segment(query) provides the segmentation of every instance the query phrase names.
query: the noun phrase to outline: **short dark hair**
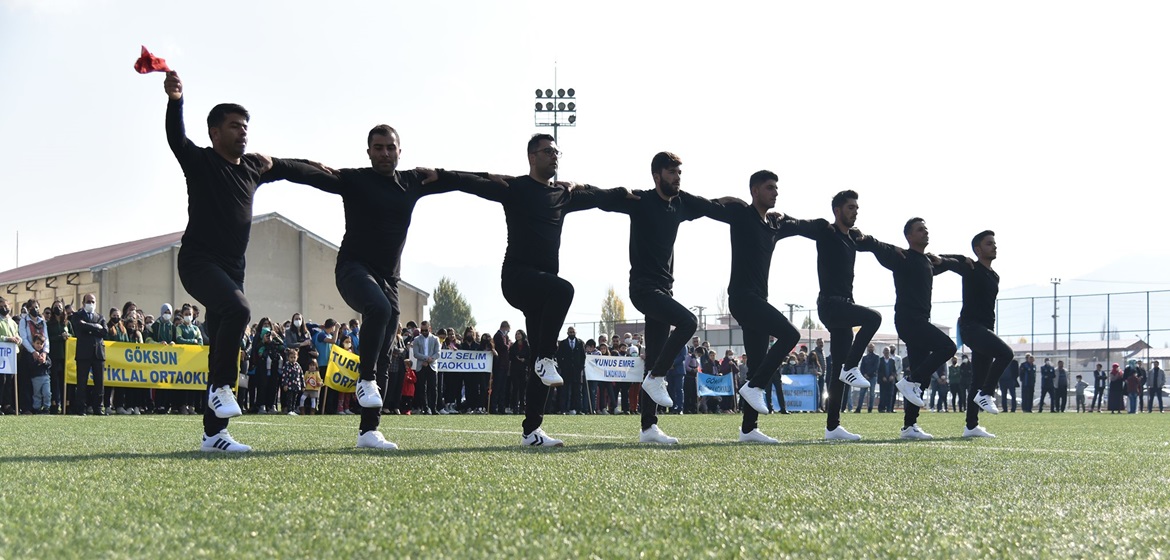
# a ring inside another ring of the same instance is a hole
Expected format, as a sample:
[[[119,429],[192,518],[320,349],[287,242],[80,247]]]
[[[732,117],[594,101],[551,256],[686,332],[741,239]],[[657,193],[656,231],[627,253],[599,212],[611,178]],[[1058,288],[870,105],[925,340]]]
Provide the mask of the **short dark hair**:
[[[537,133],[531,137],[527,145],[527,153],[533,153],[538,145],[543,141],[555,142],[555,138],[553,136],[546,133]]]
[[[908,236],[912,229],[915,223],[919,223],[920,222],[924,223],[924,219],[917,217],[912,217],[905,223],[904,228],[904,235]]]
[[[652,174],[657,174],[665,169],[678,166],[682,164],[682,161],[680,157],[673,153],[664,151],[658,153],[652,158],[651,169]]]
[[[769,180],[778,181],[778,176],[773,172],[766,170],[761,170],[752,174],[749,180],[749,187],[753,188]]]
[[[367,146],[371,146],[373,137],[377,135],[382,136],[391,136],[400,141],[400,137],[395,129],[389,125],[379,124],[371,129],[368,134],[367,141]]]
[[[983,239],[989,236],[993,236],[996,234],[990,230],[984,230],[973,237],[971,244],[973,250],[980,244]]]
[[[240,105],[232,103],[225,103],[214,106],[209,113],[207,119],[207,124],[209,128],[213,128],[221,126],[226,119],[227,115],[232,114],[237,114],[243,116],[246,122],[250,120],[250,116],[246,109]]]
[[[337,325],[336,321],[332,318],[327,318],[325,322],[324,323],[323,327],[327,329]]]
[[[847,200],[851,199],[856,200],[859,198],[858,193],[852,190],[843,190],[834,195],[831,204],[833,209],[843,207]]]

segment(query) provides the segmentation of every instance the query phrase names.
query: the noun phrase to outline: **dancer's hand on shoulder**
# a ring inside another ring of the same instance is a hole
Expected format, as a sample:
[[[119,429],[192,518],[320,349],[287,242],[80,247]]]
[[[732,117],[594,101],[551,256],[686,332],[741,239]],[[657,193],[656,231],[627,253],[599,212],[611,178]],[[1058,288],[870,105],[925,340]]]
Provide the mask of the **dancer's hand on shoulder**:
[[[423,177],[422,184],[428,184],[434,182],[438,180],[438,175],[436,170],[432,168],[418,167],[414,170],[424,176]]]
[[[509,186],[508,181],[515,177],[507,175],[494,174],[488,173],[488,179],[501,185],[506,187]]]
[[[262,174],[266,173],[273,168],[273,161],[271,157],[261,154],[251,154],[259,160],[260,164],[259,172]]]

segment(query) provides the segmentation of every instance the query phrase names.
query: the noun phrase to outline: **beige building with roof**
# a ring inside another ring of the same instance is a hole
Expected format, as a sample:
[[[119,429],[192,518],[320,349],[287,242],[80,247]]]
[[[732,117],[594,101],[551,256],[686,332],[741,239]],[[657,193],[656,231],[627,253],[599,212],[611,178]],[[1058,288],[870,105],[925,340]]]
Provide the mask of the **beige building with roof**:
[[[197,303],[183,288],[177,273],[177,259],[183,232],[169,234],[63,255],[0,273],[0,288],[14,308],[33,297],[46,309],[57,297],[78,308],[82,295],[92,292],[98,296],[98,310],[104,314],[112,307],[121,308],[125,302],[132,301],[147,313],[157,315],[162,303],[171,303],[177,307],[186,302]],[[267,315],[275,322],[289,320],[294,312],[302,312],[309,321],[322,322],[326,319],[347,320],[360,316],[342,300],[335,286],[334,269],[338,247],[278,214],[272,213],[254,217],[246,257],[245,292],[252,308],[252,323]],[[430,294],[400,280],[399,287],[402,322],[421,320]]]

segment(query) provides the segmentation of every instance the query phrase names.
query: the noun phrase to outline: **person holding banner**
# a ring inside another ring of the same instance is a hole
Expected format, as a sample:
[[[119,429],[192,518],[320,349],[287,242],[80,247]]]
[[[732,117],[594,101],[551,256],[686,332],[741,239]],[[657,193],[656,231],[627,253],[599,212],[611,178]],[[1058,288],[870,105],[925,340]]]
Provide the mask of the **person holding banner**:
[[[10,372],[0,373],[0,415],[14,413],[15,409],[10,396],[15,387],[15,364],[20,351],[22,340],[19,334],[19,327],[11,316],[11,308],[7,299],[0,295],[0,341],[13,345],[12,352],[15,354],[9,357]]]
[[[896,295],[894,322],[899,338],[906,342],[907,356],[911,375],[898,381],[895,386],[905,399],[904,414],[904,425],[900,433],[901,439],[930,440],[934,437],[917,426],[920,408],[924,407],[923,389],[931,380],[934,373],[955,355],[956,345],[950,338],[930,321],[932,304],[931,300],[934,276],[946,271],[961,273],[960,267],[974,266],[972,262],[949,257],[940,257],[925,253],[929,240],[929,232],[922,218],[914,217],[906,222],[903,233],[910,247],[900,257],[891,246],[875,242],[873,253],[881,265],[893,272]]]
[[[630,216],[630,301],[646,318],[644,348],[639,352],[645,363],[646,377],[641,386],[641,430],[639,441],[643,443],[676,444],[679,440],[664,433],[658,426],[657,405],[669,408],[673,406],[665,377],[679,352],[698,329],[698,321],[694,314],[673,298],[673,268],[674,246],[679,226],[682,222],[706,217],[729,222],[727,203],[705,199],[681,191],[681,157],[669,152],[660,152],[652,158],[651,171],[655,186],[654,190],[634,191],[638,198],[622,201],[615,210]]]
[[[972,238],[972,248],[977,261],[972,268],[961,267],[963,304],[959,315],[959,333],[966,346],[972,349],[972,365],[973,377],[967,405],[966,422],[962,437],[996,437],[977,423],[980,409],[991,414],[999,414],[993,398],[1001,374],[1015,357],[1012,350],[994,331],[996,302],[1000,277],[990,266],[997,256],[997,249],[994,232],[986,230]],[[952,258],[966,258],[958,255],[947,255]]]
[[[572,301],[574,292],[572,284],[558,276],[560,240],[564,219],[568,213],[597,208],[609,210],[628,197],[637,197],[624,188],[604,190],[589,186],[554,182],[561,154],[551,134],[536,134],[528,141],[527,150],[530,168],[528,175],[506,179],[506,188],[489,179],[468,174],[459,174],[464,180],[464,188],[483,198],[502,203],[508,228],[508,241],[501,273],[501,287],[505,299],[524,314],[532,354],[528,371],[526,415],[522,427],[521,446],[562,446],[563,442],[550,437],[541,429],[543,414],[550,387],[564,385],[556,364],[557,337]]]
[[[825,381],[829,386],[829,397],[824,407],[827,413],[825,440],[858,441],[862,436],[848,432],[840,425],[841,403],[845,385],[861,388],[871,387],[858,367],[862,354],[881,324],[881,315],[877,311],[857,305],[853,299],[854,269],[857,251],[873,251],[878,242],[854,228],[859,209],[857,192],[846,190],[835,194],[831,204],[835,219],[831,228],[820,232],[815,236],[818,253],[817,266],[820,291],[817,302],[819,316],[830,333],[830,354],[832,358],[832,371],[826,371]],[[853,327],[860,327],[855,337]]]
[[[252,448],[234,440],[227,431],[229,419],[242,414],[232,388],[238,382],[239,368],[238,351],[239,342],[250,319],[250,308],[244,293],[245,253],[251,229],[253,196],[258,185],[276,179],[269,171],[286,165],[280,160],[246,153],[249,114],[237,104],[219,104],[212,109],[206,120],[212,148],[199,148],[186,136],[183,118],[183,85],[177,73],[169,70],[163,84],[169,100],[166,113],[167,140],[186,177],[189,218],[178,257],[178,273],[184,289],[207,308],[206,327],[209,345],[209,379],[201,450],[208,452],[247,452]]]
[[[738,438],[739,442],[778,443],[775,439],[758,430],[758,414],[768,414],[767,393],[773,385],[772,380],[781,363],[800,340],[800,333],[787,317],[768,302],[770,266],[776,244],[779,240],[796,235],[810,237],[829,228],[827,220],[804,220],[770,212],[776,205],[778,194],[778,176],[771,171],[761,170],[750,176],[751,205],[734,198],[722,199],[732,206],[730,228],[732,254],[730,279],[727,291],[729,308],[732,315],[743,328],[744,347],[747,354],[748,382],[739,388],[739,394],[749,406],[742,407],[743,420]],[[769,350],[768,343],[770,336],[777,340]]]

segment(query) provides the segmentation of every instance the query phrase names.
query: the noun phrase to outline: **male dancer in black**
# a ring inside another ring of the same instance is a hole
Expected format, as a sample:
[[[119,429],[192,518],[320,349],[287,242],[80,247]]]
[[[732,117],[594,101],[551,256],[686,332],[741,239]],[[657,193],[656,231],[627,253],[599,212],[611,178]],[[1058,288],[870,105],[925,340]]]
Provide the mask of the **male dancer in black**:
[[[327,192],[341,195],[345,214],[346,230],[338,253],[335,274],[338,291],[348,305],[363,316],[362,343],[359,348],[359,379],[355,391],[361,414],[357,447],[394,450],[398,445],[386,440],[379,430],[382,402],[380,388],[386,384],[391,360],[392,345],[400,313],[398,294],[401,258],[415,205],[424,196],[456,190],[458,178],[454,173],[424,169],[401,171],[397,169],[401,153],[401,140],[396,130],[385,124],[373,127],[367,135],[367,153],[371,163],[369,168],[330,170],[304,160],[284,160],[286,164],[272,173],[275,177],[312,186]]]
[[[853,229],[858,213],[858,194],[851,190],[838,192],[831,201],[835,220],[832,228],[817,233],[816,240],[818,253],[817,266],[820,291],[817,301],[819,317],[831,334],[830,350],[833,370],[826,372],[826,381],[829,385],[829,398],[825,405],[827,416],[825,439],[853,441],[861,439],[860,435],[852,434],[840,426],[841,401],[845,384],[860,388],[869,388],[870,384],[861,373],[858,366],[865,349],[881,324],[881,316],[877,311],[857,305],[853,299],[854,269],[857,251],[872,251],[880,245],[876,240]],[[861,327],[854,338],[853,328],[857,326]],[[839,370],[839,376],[832,373]]]
[[[728,290],[728,301],[731,314],[743,328],[743,339],[748,362],[749,381],[738,392],[750,406],[743,407],[743,421],[739,435],[739,442],[779,443],[758,429],[758,414],[768,414],[766,393],[772,385],[773,376],[781,363],[800,339],[800,334],[785,315],[768,303],[768,283],[771,260],[777,241],[795,235],[815,237],[814,229],[828,231],[830,226],[826,220],[799,220],[786,215],[768,212],[775,207],[778,196],[777,174],[762,169],[750,176],[749,185],[752,201],[750,205],[731,197],[719,200],[728,203],[731,243],[731,272]],[[775,336],[776,342],[768,350],[768,336]]]
[[[559,252],[564,216],[569,213],[594,208],[612,208],[621,200],[636,196],[623,188],[601,190],[592,187],[554,183],[561,154],[551,134],[537,134],[532,137],[527,147],[530,170],[528,175],[506,179],[507,186],[473,175],[460,173],[460,188],[503,205],[508,229],[508,241],[501,276],[502,292],[508,302],[524,314],[532,358],[528,362],[526,415],[522,427],[521,446],[562,446],[563,442],[547,435],[541,427],[549,389],[564,383],[556,368],[555,358],[558,335],[573,299],[574,287],[559,276]]]
[[[900,434],[901,439],[928,440],[934,437],[919,428],[917,424],[920,408],[925,406],[922,396],[922,388],[929,384],[932,374],[956,353],[956,345],[948,336],[930,322],[933,277],[945,271],[961,272],[959,267],[967,267],[974,264],[948,257],[940,257],[924,253],[929,241],[929,233],[923,219],[915,217],[907,221],[903,231],[910,248],[899,256],[890,245],[876,243],[873,253],[879,262],[893,272],[896,295],[894,322],[898,335],[906,344],[910,376],[905,376],[895,384],[905,399],[904,414],[904,426]]]
[[[186,291],[207,308],[206,323],[209,340],[209,374],[208,405],[205,412],[202,451],[247,452],[252,448],[234,440],[227,431],[228,419],[242,414],[232,391],[239,374],[238,347],[251,313],[243,291],[246,248],[250,232],[253,196],[258,185],[275,180],[269,170],[286,166],[284,161],[245,153],[249,115],[243,107],[233,104],[219,104],[212,109],[207,120],[212,148],[199,148],[186,136],[182,113],[183,87],[178,75],[171,70],[164,79],[164,89],[169,98],[166,116],[166,130],[168,142],[186,177],[189,219],[177,261],[180,279]]]
[[[707,216],[728,223],[727,202],[713,201],[681,192],[681,158],[669,152],[659,152],[652,160],[651,169],[656,189],[635,192],[639,200],[622,200],[615,210],[630,215],[630,299],[634,306],[646,316],[644,358],[647,375],[641,386],[641,433],[638,441],[645,443],[676,444],[678,440],[663,433],[657,425],[657,405],[669,408],[674,404],[668,393],[665,375],[697,328],[697,318],[672,297],[674,245],[680,223]]]
[[[1014,358],[1014,354],[1008,345],[994,333],[995,304],[998,293],[999,276],[990,266],[996,257],[997,251],[994,232],[987,230],[976,235],[972,241],[972,247],[977,260],[973,268],[961,267],[963,303],[959,318],[959,332],[965,345],[972,349],[972,389],[968,401],[965,427],[961,437],[996,437],[977,423],[980,409],[992,414],[999,414],[994,402],[994,392],[1002,373]],[[963,258],[955,255],[946,255],[953,258]]]

